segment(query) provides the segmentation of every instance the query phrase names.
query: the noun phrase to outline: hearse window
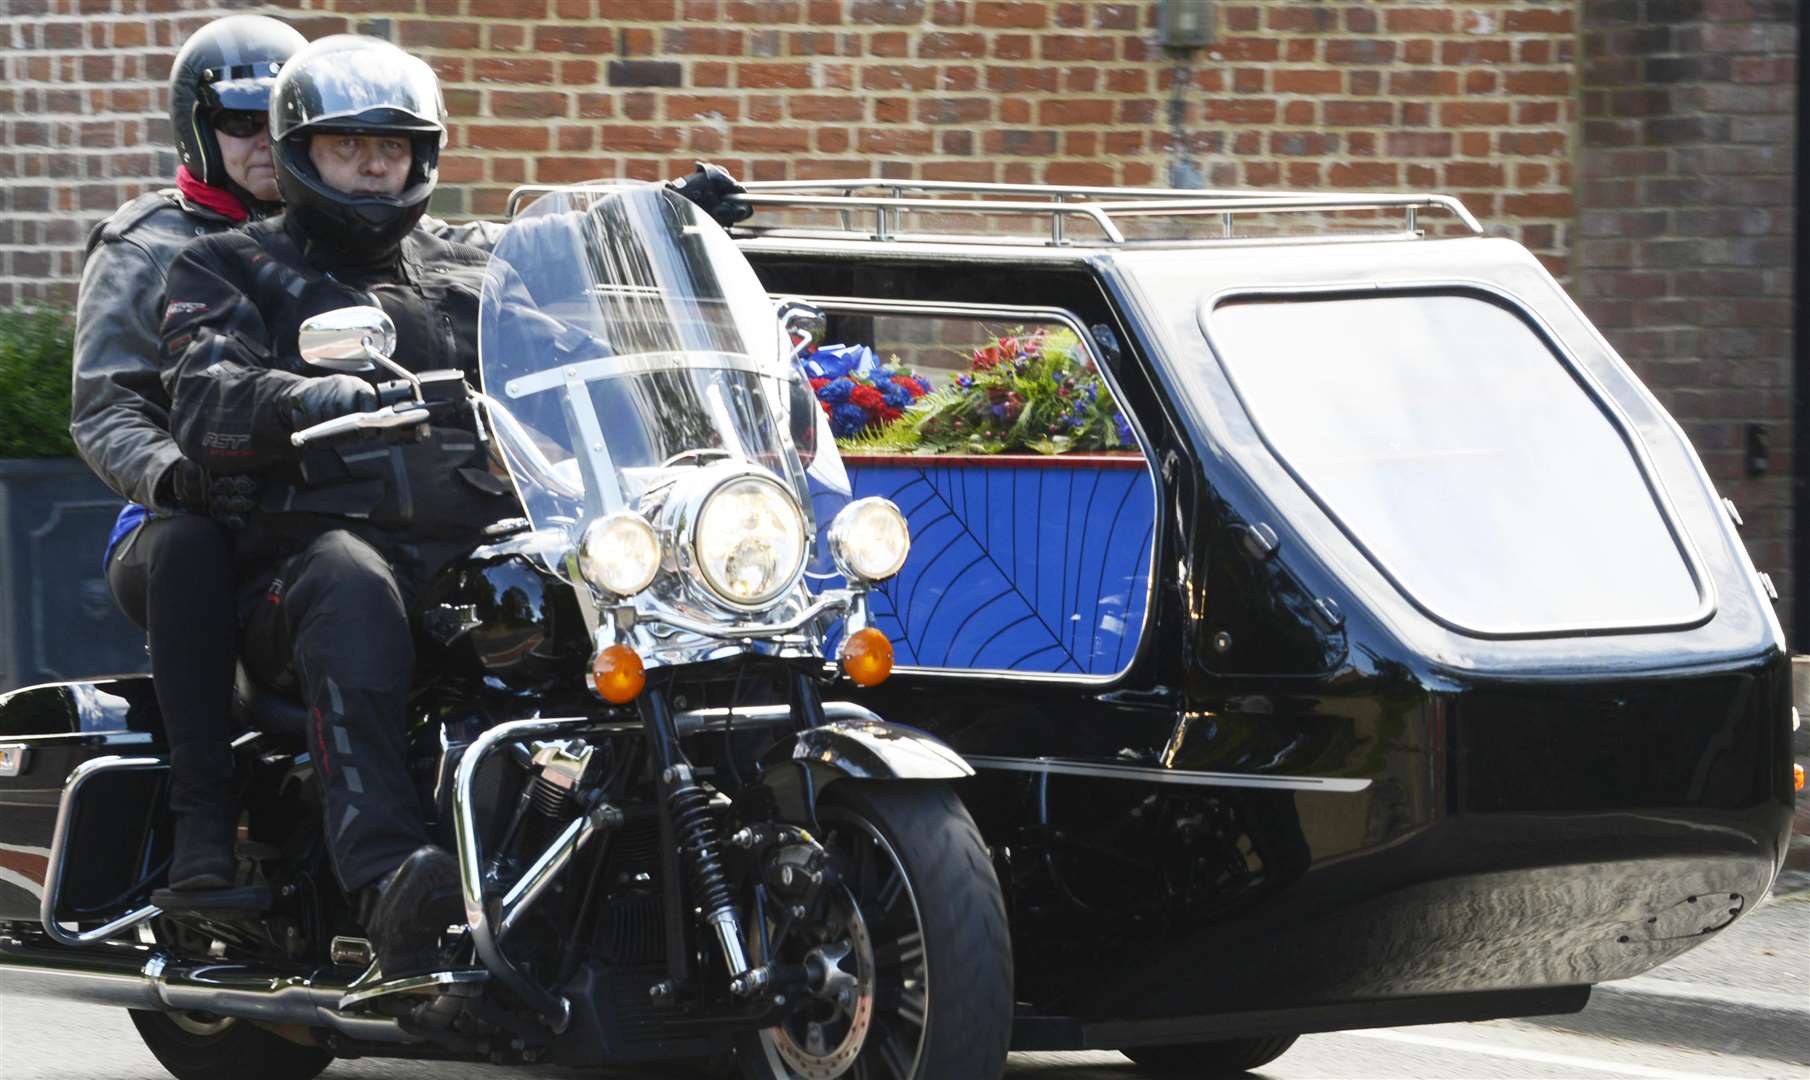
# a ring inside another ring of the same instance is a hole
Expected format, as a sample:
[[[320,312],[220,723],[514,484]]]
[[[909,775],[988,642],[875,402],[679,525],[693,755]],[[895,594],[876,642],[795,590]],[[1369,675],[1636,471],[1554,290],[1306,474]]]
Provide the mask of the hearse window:
[[[1694,623],[1707,615],[1707,600],[1661,501],[1616,418],[1546,338],[1523,315],[1487,293],[1452,290],[1238,297],[1222,302],[1203,319],[1212,345],[1263,442],[1355,543],[1422,610],[1452,628],[1478,636],[1523,636],[1639,629]]]
[[[814,300],[830,315],[826,342],[805,364],[836,428],[855,496],[882,495],[899,505],[911,523],[912,549],[903,572],[880,589],[874,605],[876,624],[892,638],[900,666],[1106,677],[1121,673],[1133,659],[1148,609],[1155,490],[1129,422],[1121,419],[1084,328],[1050,311],[902,306],[895,302]],[[887,392],[884,414],[861,385]]]

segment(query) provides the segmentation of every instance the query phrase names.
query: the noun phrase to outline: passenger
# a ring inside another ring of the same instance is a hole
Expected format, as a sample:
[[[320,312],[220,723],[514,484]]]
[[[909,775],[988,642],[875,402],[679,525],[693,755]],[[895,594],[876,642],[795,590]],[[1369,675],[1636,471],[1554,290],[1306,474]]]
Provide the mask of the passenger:
[[[266,133],[268,95],[280,66],[307,43],[299,33],[276,19],[243,14],[217,19],[193,34],[175,59],[170,76],[170,119],[180,162],[176,187],[140,196],[120,208],[92,232],[77,304],[71,431],[77,450],[99,477],[130,503],[116,522],[105,557],[106,578],[117,604],[148,636],[156,691],[170,751],[176,837],[168,885],[202,904],[241,903],[245,897],[225,891],[234,879],[233,842],[237,817],[229,721],[238,629],[231,599],[231,527],[242,524],[252,505],[253,481],[240,475],[215,479],[183,456],[168,432],[169,404],[158,375],[158,328],[168,267],[186,243],[280,211],[279,196]]]

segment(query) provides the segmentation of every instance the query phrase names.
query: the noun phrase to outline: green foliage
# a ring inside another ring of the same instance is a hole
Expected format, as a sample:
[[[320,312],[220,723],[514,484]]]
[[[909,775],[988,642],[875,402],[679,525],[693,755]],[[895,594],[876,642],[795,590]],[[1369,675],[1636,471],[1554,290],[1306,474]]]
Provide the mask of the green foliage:
[[[970,371],[915,402],[898,422],[874,434],[839,445],[854,452],[976,453],[985,454],[1030,451],[1052,455],[1069,451],[1119,449],[1131,446],[1130,432],[1108,388],[1073,332],[1063,329],[1026,332],[1021,326],[972,351]]]
[[[0,458],[31,458],[69,456],[75,452],[69,433],[73,329],[69,312],[53,309],[13,309],[0,311]]]

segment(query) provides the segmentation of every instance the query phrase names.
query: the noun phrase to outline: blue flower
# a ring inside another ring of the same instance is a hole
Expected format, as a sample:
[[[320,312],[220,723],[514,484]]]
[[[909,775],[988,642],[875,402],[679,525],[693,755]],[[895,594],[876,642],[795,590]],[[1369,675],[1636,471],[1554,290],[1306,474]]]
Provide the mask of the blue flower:
[[[996,418],[1003,419],[1006,414],[1006,406],[1002,403],[998,403],[991,406],[991,413]]]
[[[1129,446],[1133,444],[1132,432],[1129,424],[1122,413],[1116,412],[1112,416],[1119,440],[1121,445]]]
[[[855,385],[848,377],[839,377],[816,391],[820,401],[834,404],[846,403]]]
[[[890,381],[878,384],[884,399],[889,406],[899,409],[903,409],[909,406],[913,399],[911,393],[903,387]]]
[[[965,374],[961,374],[956,377],[955,381],[957,386],[964,390],[970,389],[973,385],[973,378],[969,375]]]
[[[877,359],[871,349],[864,346],[836,344],[820,347],[805,361],[806,373],[812,377],[837,378],[870,370],[877,365]]]
[[[833,434],[839,438],[852,437],[868,426],[871,419],[867,411],[856,405],[844,403],[834,406],[830,415],[830,424]]]

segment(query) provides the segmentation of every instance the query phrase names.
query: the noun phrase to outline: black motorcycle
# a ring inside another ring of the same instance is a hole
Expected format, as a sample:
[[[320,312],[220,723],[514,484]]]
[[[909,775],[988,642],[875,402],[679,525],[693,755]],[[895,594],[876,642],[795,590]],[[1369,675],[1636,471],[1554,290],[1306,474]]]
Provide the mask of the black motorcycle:
[[[984,1078],[1001,1072],[1013,1023],[1012,960],[1004,906],[987,847],[948,783],[973,771],[940,741],[833,696],[843,678],[870,687],[890,674],[891,645],[868,618],[867,590],[898,572],[910,546],[904,516],[884,498],[853,499],[824,416],[793,359],[813,312],[794,305],[783,322],[745,259],[719,228],[684,200],[653,186],[552,192],[519,217],[496,248],[481,312],[482,393],[451,373],[410,374],[388,360],[390,327],[379,309],[345,309],[309,321],[299,344],[308,362],[340,371],[383,366],[414,384],[412,401],[299,431],[294,441],[393,437],[449,408],[473,408],[526,513],[439,575],[416,611],[421,674],[412,706],[412,766],[431,829],[460,862],[466,925],[446,928],[446,970],[387,980],[329,871],[299,705],[247,685],[240,696],[248,731],[236,744],[245,778],[244,883],[269,886],[269,910],[164,913],[148,901],[167,865],[170,832],[161,802],[166,771],[148,679],[42,688],[32,700],[70,713],[70,740],[34,742],[42,776],[60,779],[38,922],[0,922],[0,960],[17,990],[125,1004],[153,1053],[178,1077],[311,1077],[339,1055],[587,1065],[733,1060],[746,1078]]]

